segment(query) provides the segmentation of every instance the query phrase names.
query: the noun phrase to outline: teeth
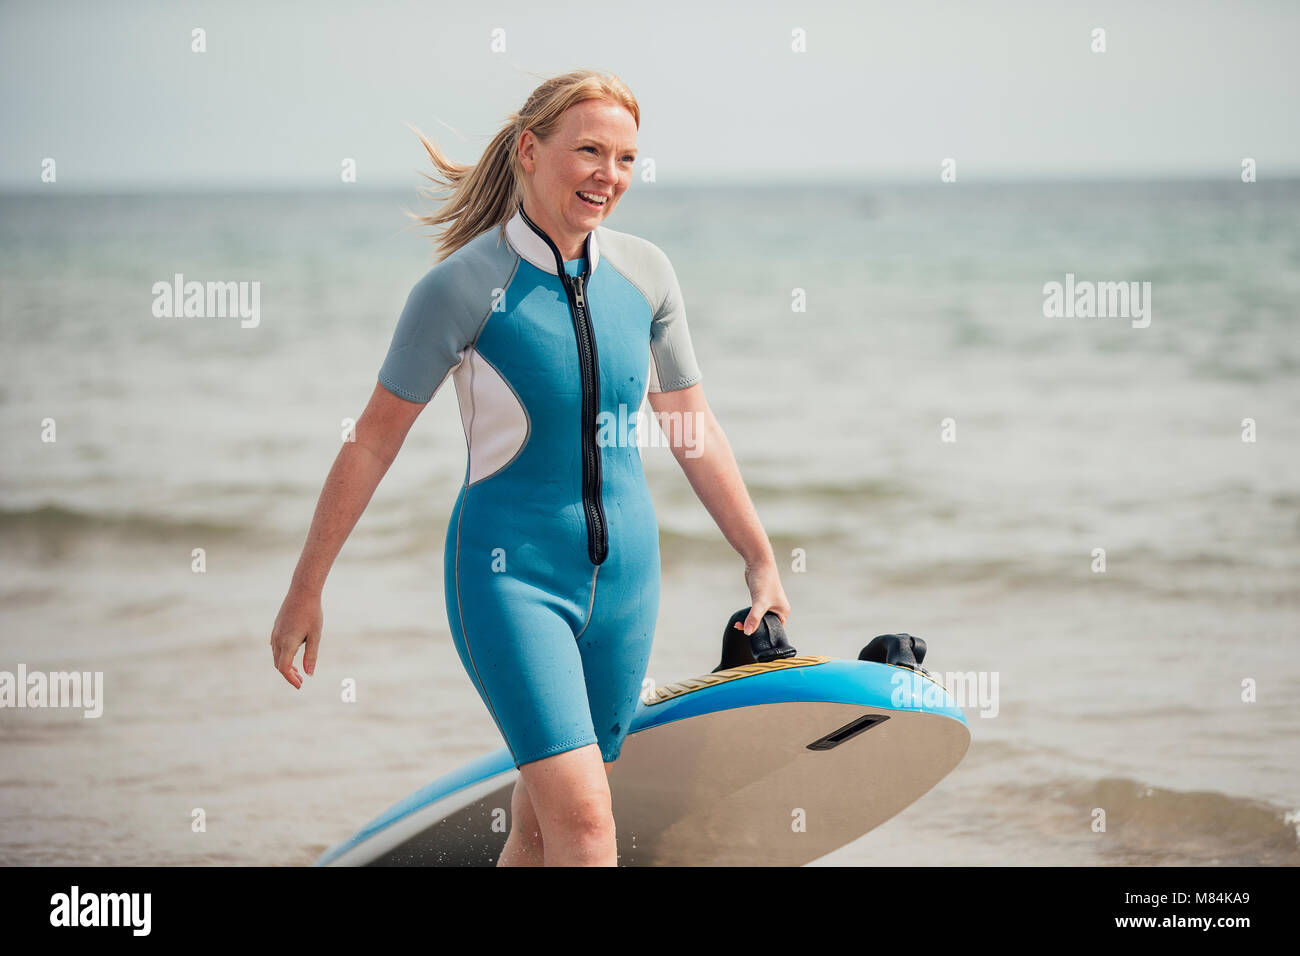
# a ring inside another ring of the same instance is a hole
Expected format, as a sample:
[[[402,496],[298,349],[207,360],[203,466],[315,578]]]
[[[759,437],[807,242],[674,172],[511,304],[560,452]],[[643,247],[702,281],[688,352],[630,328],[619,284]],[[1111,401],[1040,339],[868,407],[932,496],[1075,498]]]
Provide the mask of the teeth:
[[[577,193],[583,198],[595,204],[602,205],[606,202],[608,197],[582,192]]]

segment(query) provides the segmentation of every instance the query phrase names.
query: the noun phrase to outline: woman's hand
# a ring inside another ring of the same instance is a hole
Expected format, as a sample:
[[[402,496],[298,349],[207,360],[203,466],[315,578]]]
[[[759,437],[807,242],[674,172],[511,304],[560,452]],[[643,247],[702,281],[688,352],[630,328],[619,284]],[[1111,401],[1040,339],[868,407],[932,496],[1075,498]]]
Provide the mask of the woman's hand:
[[[306,646],[303,657],[303,668],[309,676],[314,674],[323,623],[323,616],[320,593],[295,585],[290,588],[274,624],[270,642],[275,668],[296,688],[302,688],[302,677],[293,662],[299,647],[305,642]]]
[[[791,609],[781,583],[778,568],[773,560],[760,565],[745,565],[745,579],[750,592],[752,606],[749,614],[743,625],[743,632],[748,635],[753,633],[763,618],[765,613],[770,610],[776,614],[784,625]]]
[[[308,675],[314,674],[322,627],[321,592],[331,566],[399,450],[413,422],[427,403],[417,403],[398,397],[376,381],[369,403],[356,423],[355,440],[344,441],[326,479],[289,590],[275,622],[270,640],[274,665],[295,688],[301,688],[302,679],[293,662],[299,646],[306,643],[302,666]]]

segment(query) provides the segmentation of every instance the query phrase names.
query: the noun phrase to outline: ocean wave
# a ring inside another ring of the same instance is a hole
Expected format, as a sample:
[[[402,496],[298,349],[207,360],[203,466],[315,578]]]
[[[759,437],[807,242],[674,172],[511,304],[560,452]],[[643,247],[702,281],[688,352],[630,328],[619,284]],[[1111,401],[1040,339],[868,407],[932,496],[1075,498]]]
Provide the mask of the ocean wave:
[[[1213,791],[1183,791],[1152,786],[1128,777],[1107,777],[1096,779],[1065,778],[1012,786],[1005,784],[995,789],[1024,808],[1025,823],[1035,829],[1054,830],[1064,823],[1079,827],[1080,834],[1088,834],[1095,809],[1105,810],[1105,832],[1096,834],[1102,854],[1120,865],[1152,863],[1192,865],[1300,865],[1300,828],[1296,809],[1258,799]]]
[[[815,479],[786,484],[781,484],[761,479],[745,481],[747,488],[755,500],[768,496],[775,498],[794,496],[803,501],[868,502],[903,498],[915,492],[906,485],[893,479],[856,478],[842,481],[826,479]]]
[[[53,538],[66,538],[94,534],[128,535],[148,539],[164,539],[202,535],[237,535],[249,532],[251,528],[240,523],[178,518],[135,512],[90,511],[61,505],[48,504],[24,509],[0,508],[0,535],[7,537],[24,534]]]

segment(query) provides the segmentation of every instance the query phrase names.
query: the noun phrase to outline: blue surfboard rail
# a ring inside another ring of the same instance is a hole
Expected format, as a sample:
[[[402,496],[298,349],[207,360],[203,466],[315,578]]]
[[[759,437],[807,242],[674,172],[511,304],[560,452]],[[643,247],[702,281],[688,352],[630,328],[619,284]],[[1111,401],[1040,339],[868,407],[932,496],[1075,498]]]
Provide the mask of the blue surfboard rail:
[[[631,724],[630,733],[704,713],[768,703],[825,702],[873,706],[904,712],[924,712],[945,715],[966,724],[965,716],[955,700],[942,684],[906,668],[866,661],[831,659],[822,663],[767,672],[702,688],[649,706],[639,703]]]
[[[924,712],[954,719],[969,727],[961,708],[942,684],[906,668],[867,661],[831,659],[824,662],[765,672],[702,687],[651,705],[639,702],[630,725],[629,734],[707,713],[763,704],[827,702],[876,707],[901,712]],[[515,769],[509,749],[504,746],[438,778],[380,814],[350,838],[326,851],[313,865],[324,866],[410,814],[470,786]]]

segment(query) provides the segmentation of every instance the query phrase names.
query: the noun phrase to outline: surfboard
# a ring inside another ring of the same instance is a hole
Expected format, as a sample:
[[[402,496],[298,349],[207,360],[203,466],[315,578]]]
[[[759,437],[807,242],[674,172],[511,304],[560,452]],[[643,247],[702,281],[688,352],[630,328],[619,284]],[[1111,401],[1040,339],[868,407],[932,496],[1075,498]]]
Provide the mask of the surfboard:
[[[970,730],[960,707],[939,681],[918,668],[809,655],[732,667],[661,687],[641,698],[619,757],[609,774],[620,866],[709,865],[794,866],[811,862],[865,835],[926,794],[960,762],[969,748]],[[328,849],[315,864],[319,866],[494,866],[506,840],[513,785],[519,773],[504,746],[436,780],[385,811],[350,838]]]

